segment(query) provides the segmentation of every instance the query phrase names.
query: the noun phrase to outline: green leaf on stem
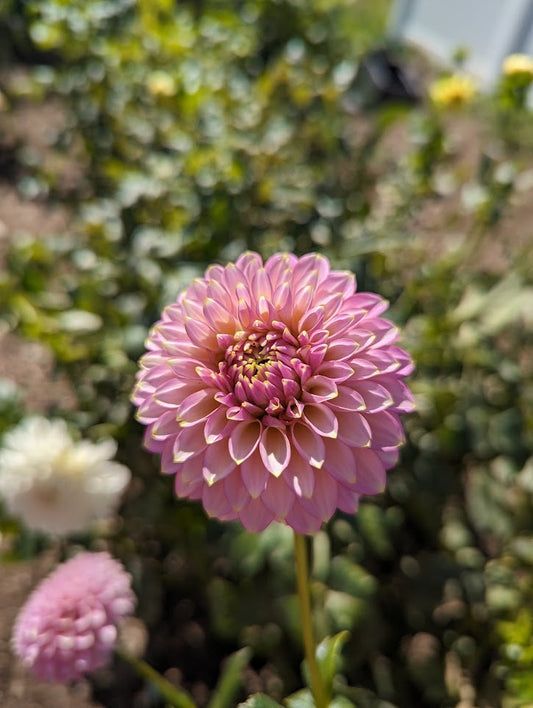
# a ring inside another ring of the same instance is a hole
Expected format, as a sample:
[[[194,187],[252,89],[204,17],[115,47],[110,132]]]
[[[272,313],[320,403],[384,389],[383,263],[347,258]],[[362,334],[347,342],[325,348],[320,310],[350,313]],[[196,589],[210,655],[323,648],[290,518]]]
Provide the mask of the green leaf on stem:
[[[288,708],[317,708],[312,694],[309,689],[303,689],[293,694],[285,699],[285,702]]]
[[[329,708],[356,708],[356,705],[349,700],[349,699],[344,696],[336,696],[332,701]]]
[[[249,661],[252,653],[249,647],[245,647],[232,654],[226,661],[208,706],[208,708],[232,708],[235,704],[235,696],[242,682],[242,672]],[[268,708],[269,704],[265,704],[265,708]]]
[[[239,704],[238,708],[282,708],[281,704],[278,703],[264,694],[254,694],[248,698],[246,702]]]
[[[339,669],[340,661],[340,654],[344,645],[349,638],[350,634],[347,630],[343,630],[332,637],[327,637],[321,641],[316,650],[316,657],[323,679],[327,691],[331,696],[333,681],[335,676]]]

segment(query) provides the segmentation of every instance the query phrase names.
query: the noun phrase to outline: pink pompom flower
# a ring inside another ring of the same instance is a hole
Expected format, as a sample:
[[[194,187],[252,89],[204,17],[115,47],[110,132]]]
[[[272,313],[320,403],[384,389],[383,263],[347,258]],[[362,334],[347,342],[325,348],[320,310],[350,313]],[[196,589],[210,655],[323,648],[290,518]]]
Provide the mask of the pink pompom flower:
[[[356,512],[360,495],[377,493],[385,489],[386,471],[396,463],[404,437],[399,415],[412,409],[412,397],[403,380],[414,368],[408,354],[396,344],[397,328],[381,316],[388,304],[375,293],[357,292],[354,275],[332,270],[326,257],[313,253],[301,257],[280,253],[263,262],[257,253],[245,253],[233,264],[211,266],[165,309],[149,335],[133,396],[139,420],[146,425],[145,446],[161,455],[163,473],[175,475],[176,495],[201,500],[208,514],[222,520],[240,520],[246,529],[259,532],[274,521],[284,522],[300,533],[314,533],[338,508],[349,513]]]
[[[130,577],[121,564],[105,552],[95,553],[83,552],[61,565],[36,588],[18,615],[13,632],[12,645],[16,654],[38,679],[62,683],[81,679],[85,673],[105,665],[109,662],[117,637],[117,625],[120,620],[134,612],[135,598],[130,586]]]

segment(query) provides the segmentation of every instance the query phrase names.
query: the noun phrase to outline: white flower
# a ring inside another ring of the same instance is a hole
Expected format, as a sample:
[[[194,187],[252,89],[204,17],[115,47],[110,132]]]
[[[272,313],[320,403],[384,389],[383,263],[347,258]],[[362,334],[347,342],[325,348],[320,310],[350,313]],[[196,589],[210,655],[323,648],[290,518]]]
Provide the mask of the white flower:
[[[0,493],[10,513],[20,517],[29,528],[55,534],[65,534],[85,530],[93,521],[110,517],[130,479],[130,472],[127,467],[111,460],[116,451],[116,442],[108,440],[96,444],[86,441],[75,442],[71,437],[64,421],[59,419],[50,420],[40,417],[30,417],[6,434],[3,447],[0,451]]]

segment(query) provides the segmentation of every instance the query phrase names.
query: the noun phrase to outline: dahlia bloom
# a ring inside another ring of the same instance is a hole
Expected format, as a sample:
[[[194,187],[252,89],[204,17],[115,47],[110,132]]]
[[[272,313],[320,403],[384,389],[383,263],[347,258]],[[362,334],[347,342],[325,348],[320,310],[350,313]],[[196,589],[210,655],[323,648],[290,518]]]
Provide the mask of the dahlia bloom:
[[[108,440],[95,444],[88,441],[75,442],[71,437],[64,421],[59,419],[51,420],[39,417],[30,417],[6,434],[0,452],[0,493],[10,513],[20,517],[29,528],[49,533],[62,534],[85,530],[96,519],[108,518],[112,513],[130,479],[130,471],[124,466],[111,460],[116,451],[115,441]]]
[[[198,278],[165,310],[149,335],[133,397],[139,420],[146,425],[145,446],[161,455],[163,473],[175,475],[176,495],[201,500],[208,514],[222,520],[239,519],[247,530],[260,531],[274,521],[284,522],[300,533],[314,533],[338,508],[349,513],[356,511],[360,495],[377,493],[385,489],[385,471],[396,463],[403,433],[398,414],[412,409],[412,398],[402,379],[413,369],[409,355],[395,344],[398,330],[381,315],[388,304],[376,294],[357,293],[354,275],[331,270],[328,260],[320,255],[276,254],[263,263],[259,255],[247,252],[233,264],[211,266],[202,278]]]
[[[121,564],[105,552],[95,553],[83,552],[61,565],[36,588],[18,615],[13,631],[12,644],[14,651],[28,669],[40,680],[64,683],[82,678],[83,674],[105,665],[109,662],[117,637],[117,625],[121,619],[132,614],[135,606],[135,597],[130,586],[130,577]]]

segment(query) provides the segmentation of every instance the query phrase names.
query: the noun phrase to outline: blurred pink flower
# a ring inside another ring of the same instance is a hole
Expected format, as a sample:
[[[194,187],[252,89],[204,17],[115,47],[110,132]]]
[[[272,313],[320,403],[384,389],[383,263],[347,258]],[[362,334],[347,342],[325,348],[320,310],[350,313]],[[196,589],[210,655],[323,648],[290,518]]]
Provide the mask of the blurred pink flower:
[[[38,679],[63,683],[81,679],[84,673],[105,665],[109,662],[117,637],[117,624],[122,618],[131,614],[135,605],[135,598],[130,586],[130,577],[119,563],[106,552],[97,553],[83,552],[61,565],[36,588],[22,609],[14,626],[12,644],[15,652]]]
[[[355,277],[350,273],[331,270],[328,260],[320,255],[276,254],[263,263],[259,255],[246,252],[235,264],[210,266],[203,278],[196,279],[165,311],[150,333],[133,397],[140,421],[147,425],[145,440],[147,449],[161,454],[163,473],[174,474],[176,495],[201,500],[207,513],[222,520],[239,519],[247,530],[260,531],[274,521],[284,522],[301,533],[314,533],[338,508],[349,513],[356,511],[360,494],[374,494],[384,490],[387,469],[395,465],[404,436],[398,414],[412,409],[412,397],[402,379],[414,369],[408,354],[396,345],[397,329],[381,316],[388,304],[376,294],[356,292]]]

